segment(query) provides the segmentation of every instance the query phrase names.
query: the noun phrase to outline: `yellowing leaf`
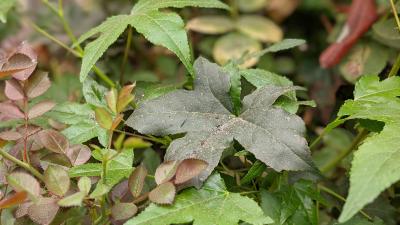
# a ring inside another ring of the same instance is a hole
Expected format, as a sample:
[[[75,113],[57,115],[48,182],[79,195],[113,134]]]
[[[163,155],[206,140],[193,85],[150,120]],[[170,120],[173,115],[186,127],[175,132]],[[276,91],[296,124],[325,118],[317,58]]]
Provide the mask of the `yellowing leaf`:
[[[221,65],[225,65],[228,61],[232,60],[239,59],[247,54],[253,53],[257,52],[261,50],[261,44],[257,41],[245,35],[237,33],[232,33],[224,36],[218,39],[214,46],[213,51],[213,56],[216,62],[217,62]],[[258,58],[252,58],[247,60],[239,66],[246,68],[253,66],[258,62]]]
[[[283,38],[283,32],[280,27],[270,20],[262,16],[252,15],[246,15],[240,17],[237,22],[237,29],[241,32],[251,37],[264,42],[271,42],[273,43],[281,41]]]
[[[208,16],[202,16],[194,18],[189,21],[186,26],[186,29],[195,31],[200,33],[211,34],[222,34],[232,30],[236,27],[235,26],[234,22],[230,18],[226,16],[216,15],[210,15]]]

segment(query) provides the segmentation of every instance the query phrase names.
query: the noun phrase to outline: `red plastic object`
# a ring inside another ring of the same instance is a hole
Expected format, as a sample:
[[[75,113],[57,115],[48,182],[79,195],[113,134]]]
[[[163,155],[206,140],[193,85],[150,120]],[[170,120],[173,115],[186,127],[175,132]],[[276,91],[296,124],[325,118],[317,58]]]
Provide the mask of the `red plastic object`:
[[[378,17],[376,5],[374,0],[353,0],[351,5],[346,23],[342,30],[341,34],[336,42],[332,44],[326,49],[323,52],[320,56],[319,60],[321,67],[326,68],[330,68],[338,64],[342,58],[346,55],[351,48],[357,41],[369,28],[376,20]]]

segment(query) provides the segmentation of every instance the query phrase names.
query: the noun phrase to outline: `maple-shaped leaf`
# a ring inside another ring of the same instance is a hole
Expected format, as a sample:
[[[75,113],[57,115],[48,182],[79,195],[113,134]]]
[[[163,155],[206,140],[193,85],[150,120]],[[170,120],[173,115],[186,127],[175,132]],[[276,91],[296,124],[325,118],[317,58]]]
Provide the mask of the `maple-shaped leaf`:
[[[172,134],[186,133],[185,137],[174,140],[170,145],[165,156],[165,160],[182,160],[190,158],[200,159],[208,162],[208,167],[199,176],[200,181],[204,181],[218,164],[223,150],[230,146],[235,138],[245,149],[253,153],[256,158],[278,171],[285,170],[314,170],[307,142],[303,136],[305,129],[304,123],[301,118],[273,105],[276,99],[289,91],[293,91],[295,87],[286,87],[266,86],[258,89],[243,99],[242,104],[242,113],[238,116],[232,115],[232,106],[229,94],[230,87],[229,76],[216,65],[203,58],[198,58],[195,63],[196,77],[194,83],[195,87],[194,91],[184,90],[176,90],[158,98],[142,102],[128,120],[127,124],[142,133],[162,136]]]
[[[202,189],[198,190],[191,188],[184,191],[177,196],[174,204],[170,206],[165,206],[153,204],[146,208],[142,213],[126,222],[125,225],[153,225],[180,224],[193,222],[193,224],[210,225],[218,224],[219,225],[229,225],[238,224],[239,220],[252,224],[265,224],[272,223],[272,219],[264,215],[261,209],[255,201],[238,193],[234,193],[228,192],[224,183],[219,174],[213,174],[207,181]]]

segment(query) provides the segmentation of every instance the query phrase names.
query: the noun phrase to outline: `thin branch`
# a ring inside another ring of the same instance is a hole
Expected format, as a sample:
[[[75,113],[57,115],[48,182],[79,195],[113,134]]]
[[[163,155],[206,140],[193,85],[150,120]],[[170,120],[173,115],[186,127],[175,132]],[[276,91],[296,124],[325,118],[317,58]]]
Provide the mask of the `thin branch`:
[[[8,153],[2,149],[0,151],[0,155],[4,157],[5,159],[9,160],[14,163],[23,168],[27,170],[42,181],[44,181],[44,176],[38,171],[34,168],[28,164],[21,161]]]

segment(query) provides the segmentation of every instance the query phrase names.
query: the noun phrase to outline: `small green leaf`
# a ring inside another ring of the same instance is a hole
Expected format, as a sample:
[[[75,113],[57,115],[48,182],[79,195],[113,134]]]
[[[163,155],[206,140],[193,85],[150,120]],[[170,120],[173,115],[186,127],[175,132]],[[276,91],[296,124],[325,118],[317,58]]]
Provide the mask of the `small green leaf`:
[[[75,193],[66,197],[65,197],[57,202],[59,206],[66,207],[81,206],[84,198],[86,197],[86,193],[82,192],[79,192]]]
[[[146,168],[143,166],[141,165],[135,168],[135,169],[130,176],[128,180],[128,186],[130,191],[135,198],[139,197],[141,195],[144,185],[146,177],[148,173]]]
[[[143,148],[147,148],[153,145],[149,142],[143,140],[143,139],[136,137],[130,137],[124,141],[123,146],[125,149],[129,148],[138,149]]]
[[[92,183],[91,185],[91,179],[88,177],[81,177],[78,182],[78,187],[80,191],[86,193],[84,194],[88,194],[90,191]]]
[[[158,186],[149,193],[149,200],[155,203],[160,204],[172,204],[175,198],[176,193],[176,189],[173,183],[171,182],[166,182],[164,183],[163,183]]]
[[[104,183],[103,180],[99,180],[99,181],[96,186],[92,193],[91,193],[89,197],[92,198],[98,198],[106,194],[110,191],[112,187],[109,185]]]
[[[251,167],[245,176],[241,179],[240,183],[243,185],[248,183],[252,181],[254,178],[258,177],[265,171],[266,167],[267,166],[260,161],[258,159]]]
[[[70,180],[67,171],[61,167],[57,166],[54,166],[50,165],[45,171],[44,175],[44,179],[46,186],[50,192],[51,192],[60,196],[63,196],[69,190],[70,184]]]
[[[96,108],[95,110],[95,114],[96,120],[101,127],[105,129],[110,130],[113,124],[113,119],[110,113],[104,108]]]

